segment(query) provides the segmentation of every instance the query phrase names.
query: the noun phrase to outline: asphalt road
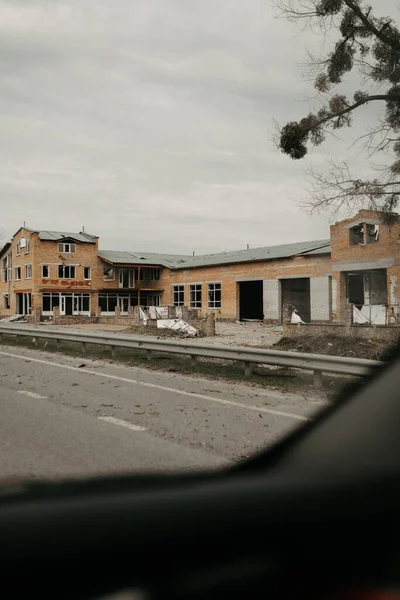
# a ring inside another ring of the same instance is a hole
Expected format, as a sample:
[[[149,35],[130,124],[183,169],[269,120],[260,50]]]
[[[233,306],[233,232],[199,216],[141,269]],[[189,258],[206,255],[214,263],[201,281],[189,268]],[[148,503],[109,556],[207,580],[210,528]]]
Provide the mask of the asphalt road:
[[[195,378],[120,365],[111,361],[97,361],[0,345],[0,479],[21,478],[63,478],[74,476],[146,471],[159,472],[213,468],[235,462],[271,444],[289,430],[302,424],[323,406],[323,402],[292,394],[283,394],[274,390],[269,392],[260,388]]]

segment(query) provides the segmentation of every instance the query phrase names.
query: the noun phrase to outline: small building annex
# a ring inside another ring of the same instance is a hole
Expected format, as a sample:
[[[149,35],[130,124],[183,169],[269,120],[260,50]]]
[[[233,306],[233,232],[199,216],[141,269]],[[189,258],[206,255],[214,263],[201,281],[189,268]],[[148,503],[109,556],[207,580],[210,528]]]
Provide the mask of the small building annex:
[[[330,238],[320,240],[195,256],[100,250],[98,237],[84,232],[75,233],[21,228],[1,250],[0,315],[31,315],[35,310],[44,319],[51,318],[55,306],[63,316],[85,316],[127,314],[132,306],[170,305],[195,307],[202,313],[213,311],[217,319],[236,320],[254,319],[274,323],[281,323],[286,309],[296,308],[305,322],[341,322],[350,306],[372,321],[389,324],[397,321],[399,311],[400,221],[387,225],[377,212],[362,210],[354,217],[330,226]]]

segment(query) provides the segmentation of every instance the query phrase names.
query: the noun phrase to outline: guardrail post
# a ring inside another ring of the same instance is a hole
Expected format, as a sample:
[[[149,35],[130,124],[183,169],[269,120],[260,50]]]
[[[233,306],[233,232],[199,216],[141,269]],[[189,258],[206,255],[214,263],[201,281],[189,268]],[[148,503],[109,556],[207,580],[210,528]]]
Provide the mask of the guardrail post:
[[[3,343],[3,335],[0,331],[0,343]]]
[[[20,343],[19,342],[19,336],[17,333],[16,338],[16,344]]]
[[[113,345],[111,345],[111,354],[112,358],[115,358],[116,356],[116,347]]]
[[[147,350],[146,353],[147,359],[148,361],[152,359],[153,354],[151,350]]]
[[[315,387],[319,389],[321,389],[323,386],[322,373],[320,370],[314,370],[313,373],[313,382]]]
[[[190,355],[190,357],[191,363],[195,363],[193,364],[197,363],[198,357],[197,355]]]
[[[32,339],[32,341],[35,347],[37,348],[38,346],[38,340],[36,337]]]
[[[61,342],[60,339],[56,339],[56,346],[57,350],[60,350],[61,346]]]
[[[84,354],[86,354],[87,348],[86,342],[82,342],[82,350]]]
[[[251,376],[253,368],[253,366],[251,362],[245,362],[245,377],[247,377]]]

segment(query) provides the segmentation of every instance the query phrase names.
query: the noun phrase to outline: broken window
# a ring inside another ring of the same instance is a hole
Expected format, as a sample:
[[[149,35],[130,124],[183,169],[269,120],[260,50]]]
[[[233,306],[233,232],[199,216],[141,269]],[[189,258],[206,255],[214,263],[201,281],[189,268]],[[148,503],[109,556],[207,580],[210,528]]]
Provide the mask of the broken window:
[[[140,281],[144,281],[145,277],[145,273],[146,269],[142,268],[140,270]],[[135,281],[138,281],[139,279],[139,268],[135,268],[134,271],[134,277]]]
[[[364,242],[364,224],[354,225],[349,231],[350,231],[350,245],[354,245],[363,244]]]
[[[11,255],[11,253],[4,258],[2,262],[3,278],[3,282],[7,282],[12,280]]]
[[[50,270],[49,265],[45,264],[46,265],[42,265],[42,278],[49,278],[50,274]]]
[[[348,300],[350,304],[354,304],[360,309],[366,305],[387,305],[387,275],[386,270],[371,270],[362,272],[348,273]]]
[[[202,306],[202,285],[200,284],[194,284],[190,285],[190,307],[193,308],[201,308]]]
[[[379,239],[379,225],[370,224],[366,224],[366,235],[367,239],[366,240],[367,244],[373,243],[377,243]]]
[[[15,280],[20,280],[21,278],[21,267],[15,267]]]
[[[52,311],[51,300],[51,294],[49,293],[43,293],[42,298],[42,314],[49,313]]]
[[[85,266],[84,269],[84,279],[86,280],[90,280],[91,278],[91,267],[89,266]]]
[[[146,270],[147,279],[150,281],[155,281],[160,279],[160,269],[158,268],[151,268]]]
[[[31,279],[32,277],[32,264],[29,264],[25,265],[25,279]]]
[[[73,264],[73,266],[69,265],[59,265],[58,268],[58,277],[62,279],[75,279],[76,275],[76,268]]]
[[[221,308],[221,284],[219,283],[209,283],[208,286],[208,307],[211,308]]]
[[[123,268],[119,268],[119,287],[122,288],[134,288],[135,286],[135,273],[134,269]]]
[[[111,281],[115,279],[115,271],[113,267],[104,267],[103,270],[103,279],[107,281]]]
[[[58,248],[59,246],[59,252],[64,253],[75,253],[76,251],[76,244],[74,243],[59,243]]]
[[[173,305],[176,306],[183,306],[184,304],[184,285],[176,285],[174,286],[173,287]]]

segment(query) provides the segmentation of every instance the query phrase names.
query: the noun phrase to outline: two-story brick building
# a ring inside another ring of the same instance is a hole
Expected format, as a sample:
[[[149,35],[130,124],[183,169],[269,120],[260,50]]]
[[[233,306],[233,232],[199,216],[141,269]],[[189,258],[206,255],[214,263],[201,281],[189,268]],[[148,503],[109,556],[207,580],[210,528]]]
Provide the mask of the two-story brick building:
[[[400,249],[400,221],[387,225],[377,212],[362,210],[355,217],[332,225],[329,239],[197,256],[189,256],[98,250],[98,237],[84,232],[74,233],[20,229],[0,252],[2,270],[0,314],[31,314],[33,308],[39,308],[43,317],[51,317],[57,305],[61,315],[95,316],[100,310],[102,315],[127,314],[131,306],[167,305],[186,306],[199,309],[203,314],[209,310],[213,311],[217,319],[257,319],[280,323],[286,306],[295,306],[304,321],[327,322],[343,319],[348,305],[354,305],[366,318],[376,323],[396,323],[399,315]]]

